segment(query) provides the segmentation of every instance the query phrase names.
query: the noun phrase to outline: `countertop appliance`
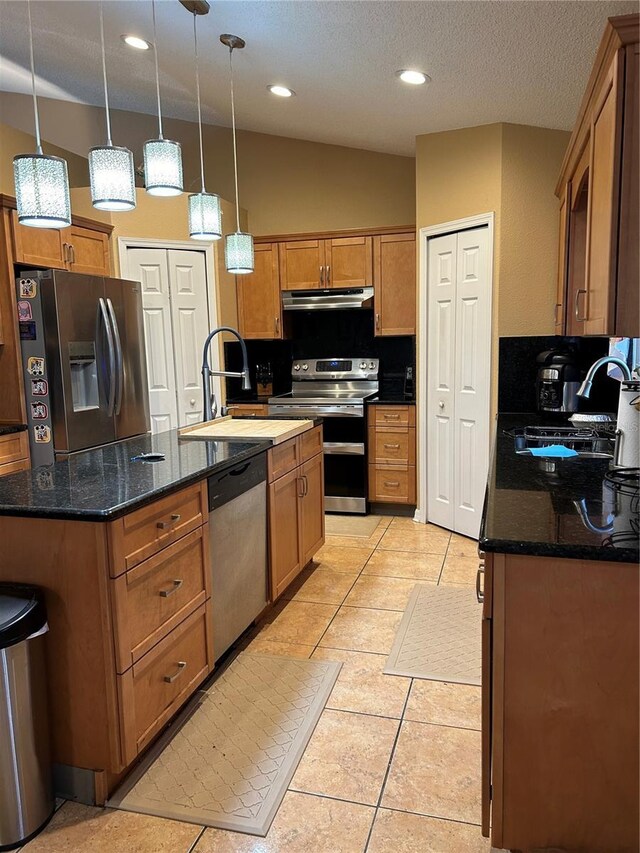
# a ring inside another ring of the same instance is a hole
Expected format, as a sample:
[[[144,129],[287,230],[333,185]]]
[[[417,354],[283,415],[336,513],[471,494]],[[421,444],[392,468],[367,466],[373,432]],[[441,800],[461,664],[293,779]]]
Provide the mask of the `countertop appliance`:
[[[578,407],[578,390],[580,386],[580,370],[577,364],[575,355],[569,350],[554,349],[540,352],[536,359],[538,366],[536,386],[538,410],[552,412],[576,412]]]
[[[292,392],[269,399],[268,414],[295,417],[322,417],[324,427],[325,509],[333,512],[366,513],[367,491],[366,428],[365,401],[378,393],[379,359],[367,357],[300,359],[292,361]]]
[[[145,347],[140,283],[136,282],[55,270],[22,272],[16,283],[18,316],[32,463],[34,467],[54,463],[55,457],[102,445],[148,432],[150,428]]]
[[[208,478],[209,534],[212,580],[211,586],[214,657],[217,661],[265,608],[268,602],[266,453],[261,453],[238,465]]]

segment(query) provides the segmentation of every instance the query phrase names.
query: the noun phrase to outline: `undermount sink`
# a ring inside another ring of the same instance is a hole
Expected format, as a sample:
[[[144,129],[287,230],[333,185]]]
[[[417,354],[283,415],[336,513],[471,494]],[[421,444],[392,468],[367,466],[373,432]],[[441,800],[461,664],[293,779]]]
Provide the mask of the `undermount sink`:
[[[613,458],[614,452],[615,435],[614,431],[615,426],[609,425],[605,426],[584,428],[562,427],[528,426],[514,435],[515,445],[515,453],[520,454],[530,454],[531,450],[554,445],[560,445],[577,452],[579,456],[570,458],[575,459],[604,458]]]

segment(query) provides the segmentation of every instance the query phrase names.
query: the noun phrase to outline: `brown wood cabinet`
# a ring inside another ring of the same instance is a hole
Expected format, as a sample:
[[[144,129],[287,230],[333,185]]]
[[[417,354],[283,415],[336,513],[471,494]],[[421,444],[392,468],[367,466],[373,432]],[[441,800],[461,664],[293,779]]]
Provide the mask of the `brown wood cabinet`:
[[[46,648],[53,761],[93,775],[97,802],[103,802],[118,774],[125,770],[213,669],[207,500],[207,485],[205,481],[185,488],[112,522],[69,521],[53,519],[0,517],[0,537],[3,543],[0,579],[34,583],[45,590],[49,627]]]
[[[560,243],[555,325],[558,333],[628,336],[638,337],[640,333],[640,312],[638,248],[638,183],[640,179],[638,143],[638,51],[640,15],[609,18],[563,164],[556,192],[560,200]]]
[[[74,224],[64,229],[41,229],[20,225],[15,209],[12,214],[12,221],[14,256],[14,263],[28,264],[40,267],[48,267],[88,274],[109,276],[111,272],[109,249],[109,234],[112,226],[102,226],[105,230],[101,230],[100,223],[85,225]]]
[[[269,538],[271,598],[274,602],[286,589],[324,543],[324,472],[322,448],[322,427],[317,427],[268,451],[269,507]]]
[[[30,465],[29,443],[27,430],[16,433],[12,433],[4,435],[0,435],[0,476],[28,469]]]
[[[227,406],[229,414],[236,417],[245,417],[249,416],[256,417],[268,417],[268,404],[252,403],[232,403]]]
[[[279,339],[283,337],[278,260],[278,243],[256,243],[255,248],[255,265],[254,274],[237,276],[237,300],[239,331],[245,339]]]
[[[482,627],[482,759],[483,832],[497,849],[588,851],[592,853],[632,852],[638,850],[639,790],[638,690],[639,568],[633,564],[488,553],[485,559],[484,597]]]
[[[372,282],[372,236],[353,235],[328,239],[315,239],[281,242],[279,246],[280,266],[280,285],[282,290],[299,289],[359,287],[370,286]]]
[[[412,505],[416,503],[416,467],[415,406],[373,404],[368,407],[368,433],[369,501]]]
[[[373,238],[374,266],[374,286],[375,336],[416,335],[416,307],[417,299],[416,276],[416,246],[415,231],[410,233],[382,235]]]

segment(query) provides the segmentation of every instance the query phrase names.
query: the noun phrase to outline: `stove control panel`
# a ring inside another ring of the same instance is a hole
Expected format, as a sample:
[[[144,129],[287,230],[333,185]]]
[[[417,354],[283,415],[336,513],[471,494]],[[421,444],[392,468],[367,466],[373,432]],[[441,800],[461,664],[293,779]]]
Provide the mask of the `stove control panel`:
[[[368,380],[374,380],[378,379],[379,359],[357,357],[355,358],[299,359],[294,361],[292,365],[292,376],[299,379]]]

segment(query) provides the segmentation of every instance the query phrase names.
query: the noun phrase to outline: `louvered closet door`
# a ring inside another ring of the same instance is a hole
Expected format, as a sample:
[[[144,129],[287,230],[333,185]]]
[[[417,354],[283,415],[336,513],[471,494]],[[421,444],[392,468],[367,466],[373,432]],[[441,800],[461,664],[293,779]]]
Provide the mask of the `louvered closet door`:
[[[457,237],[454,233],[429,240],[428,283],[429,294],[428,311],[428,461],[428,490],[427,497],[429,521],[451,529],[454,522],[454,455],[455,437],[454,432],[455,332]]]
[[[204,252],[185,250],[167,250],[171,300],[171,313],[174,349],[177,407],[179,426],[199,423],[203,418],[203,404],[201,382],[202,349],[209,330],[205,257]]]
[[[431,238],[428,245],[427,444],[427,515],[429,521],[468,536],[478,537],[488,468],[490,419],[489,407],[491,350],[491,300],[489,270],[488,227],[483,227]]]
[[[127,249],[128,277],[141,282],[142,292],[151,428],[153,433],[161,432],[178,426],[178,417],[176,397],[176,380],[173,355],[174,347],[172,330],[169,273],[166,249]]]

